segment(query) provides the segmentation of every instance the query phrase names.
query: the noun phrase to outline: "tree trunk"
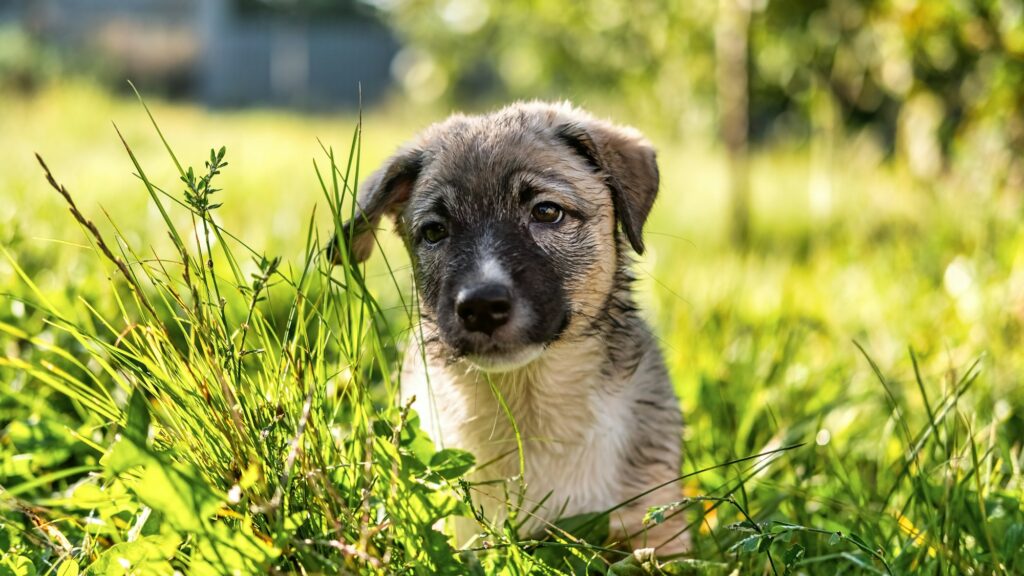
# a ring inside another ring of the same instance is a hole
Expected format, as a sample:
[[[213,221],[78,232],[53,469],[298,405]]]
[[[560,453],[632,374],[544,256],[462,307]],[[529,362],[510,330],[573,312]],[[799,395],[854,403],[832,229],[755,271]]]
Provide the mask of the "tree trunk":
[[[721,137],[725,145],[728,157],[728,177],[731,207],[730,235],[733,242],[739,248],[746,249],[750,242],[750,192],[748,139],[749,127],[749,65],[748,60],[749,44],[750,10],[744,0],[720,0],[715,35],[717,102]]]

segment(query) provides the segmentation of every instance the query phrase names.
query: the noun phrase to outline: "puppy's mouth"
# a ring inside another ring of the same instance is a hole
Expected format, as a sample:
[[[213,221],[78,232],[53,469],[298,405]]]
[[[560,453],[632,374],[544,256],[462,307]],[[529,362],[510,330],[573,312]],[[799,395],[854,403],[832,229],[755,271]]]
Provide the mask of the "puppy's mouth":
[[[525,367],[539,358],[550,344],[558,340],[569,324],[569,315],[567,314],[555,325],[555,329],[539,327],[515,335],[502,329],[490,336],[462,333],[451,341],[452,361],[465,361],[474,368],[486,372],[505,372]]]
[[[541,344],[530,344],[511,351],[495,351],[484,353],[473,353],[465,354],[461,357],[472,366],[483,372],[494,373],[507,372],[527,366],[541,356],[545,350],[545,346]]]

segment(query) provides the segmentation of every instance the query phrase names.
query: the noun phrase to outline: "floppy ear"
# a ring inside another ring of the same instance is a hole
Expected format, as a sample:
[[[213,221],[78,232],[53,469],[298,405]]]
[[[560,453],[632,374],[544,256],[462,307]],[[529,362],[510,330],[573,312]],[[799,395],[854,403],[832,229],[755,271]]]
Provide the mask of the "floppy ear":
[[[384,215],[396,216],[401,209],[401,206],[408,200],[423,163],[423,152],[416,148],[401,149],[391,157],[363,183],[357,196],[354,216],[337,231],[331,244],[328,248],[328,255],[332,263],[336,265],[342,262],[342,250],[346,250],[350,262],[363,262],[370,256],[374,245],[374,233]]]
[[[598,171],[602,172],[611,191],[616,216],[632,247],[639,255],[645,250],[642,235],[643,226],[652,207],[659,187],[659,175],[654,148],[639,132],[632,128],[616,126],[598,119],[563,124],[556,129],[557,136],[591,163]]]

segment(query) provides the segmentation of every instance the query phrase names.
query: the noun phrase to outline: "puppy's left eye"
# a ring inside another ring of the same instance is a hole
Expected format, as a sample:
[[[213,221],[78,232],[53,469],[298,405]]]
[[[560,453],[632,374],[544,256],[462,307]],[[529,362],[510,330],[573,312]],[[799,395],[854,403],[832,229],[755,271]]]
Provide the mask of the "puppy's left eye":
[[[541,202],[533,206],[531,216],[534,222],[549,224],[555,224],[561,222],[564,217],[564,211],[562,207],[552,202]]]

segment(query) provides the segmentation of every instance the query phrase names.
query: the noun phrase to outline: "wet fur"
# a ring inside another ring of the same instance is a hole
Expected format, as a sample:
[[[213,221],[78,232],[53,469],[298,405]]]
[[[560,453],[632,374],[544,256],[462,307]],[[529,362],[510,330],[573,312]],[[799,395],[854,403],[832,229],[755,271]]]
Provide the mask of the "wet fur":
[[[440,445],[467,449],[477,456],[475,499],[487,515],[499,520],[507,514],[507,495],[511,495],[525,534],[540,531],[557,518],[606,510],[680,474],[681,419],[678,404],[653,334],[637,311],[632,295],[631,251],[643,251],[642,227],[656,195],[658,180],[653,148],[634,130],[602,122],[566,104],[516,104],[485,116],[457,116],[431,127],[385,163],[360,193],[361,215],[342,232],[352,259],[366,259],[380,216],[392,215],[412,257],[419,294],[421,318],[403,367],[403,396],[414,397],[424,425]],[[501,276],[514,285],[520,301],[516,321],[490,339],[460,332],[451,302],[458,287],[485,274]],[[670,484],[615,512],[610,519],[612,532],[633,547],[658,546],[661,554],[683,550],[686,536],[671,539],[684,528],[681,516],[648,530],[641,522],[647,507],[679,500],[679,486]],[[575,215],[560,228],[538,228],[522,219],[522,210],[534,194],[548,195]],[[511,353],[528,346],[539,351],[535,360],[508,370],[486,371],[467,357]],[[442,248],[424,242],[417,231],[439,215],[452,225]],[[523,444],[525,495],[517,502],[520,469],[515,431],[495,392],[507,403]],[[472,522],[459,526],[460,540],[467,539]]]

